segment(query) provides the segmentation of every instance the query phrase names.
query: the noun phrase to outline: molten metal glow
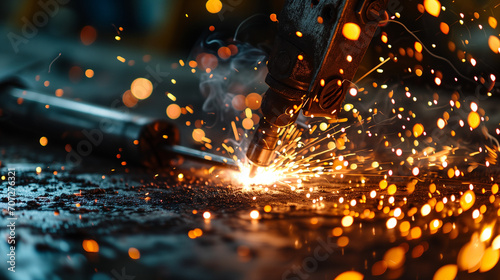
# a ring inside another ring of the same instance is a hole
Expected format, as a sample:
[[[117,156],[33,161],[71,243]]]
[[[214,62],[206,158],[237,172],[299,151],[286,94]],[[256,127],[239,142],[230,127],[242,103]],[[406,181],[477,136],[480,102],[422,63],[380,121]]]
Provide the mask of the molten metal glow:
[[[343,27],[342,33],[344,36],[346,38],[354,41],[359,39],[361,32],[361,28],[355,23],[346,23]]]
[[[265,168],[259,167],[258,174],[254,178],[250,178],[250,165],[244,164],[239,164],[240,173],[235,175],[237,180],[244,186],[259,185],[272,185],[280,181],[280,177],[279,172]]]

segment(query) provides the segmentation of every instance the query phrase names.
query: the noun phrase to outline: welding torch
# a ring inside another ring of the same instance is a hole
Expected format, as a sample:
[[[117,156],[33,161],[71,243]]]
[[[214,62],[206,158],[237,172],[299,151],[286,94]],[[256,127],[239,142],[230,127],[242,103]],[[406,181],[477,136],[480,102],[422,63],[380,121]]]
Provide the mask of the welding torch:
[[[170,165],[170,161],[175,155],[230,167],[237,167],[232,159],[183,146],[178,145],[180,136],[178,128],[173,124],[164,120],[142,116],[55,96],[51,96],[30,90],[26,88],[26,83],[16,77],[0,83],[0,123],[22,131],[43,133],[51,138],[71,144],[66,159],[69,163],[78,164],[87,156],[95,151],[114,156],[118,154],[124,159],[150,167],[160,167]]]
[[[263,115],[247,150],[247,157],[251,164],[250,177],[255,177],[259,167],[266,167],[271,165],[276,155],[278,143],[287,128],[295,123],[301,111],[306,117],[323,117],[334,120],[339,112],[346,94],[352,87],[351,82],[380,23],[388,20],[388,14],[385,10],[387,6],[387,0],[287,0],[278,18],[279,26],[273,49],[269,57],[266,81],[269,87],[263,98],[261,107]]]

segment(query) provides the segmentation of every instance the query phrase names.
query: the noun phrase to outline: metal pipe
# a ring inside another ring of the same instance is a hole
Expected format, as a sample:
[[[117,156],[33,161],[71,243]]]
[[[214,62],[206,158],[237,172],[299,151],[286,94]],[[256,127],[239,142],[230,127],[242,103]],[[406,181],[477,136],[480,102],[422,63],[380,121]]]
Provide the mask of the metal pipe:
[[[166,166],[173,155],[180,155],[213,163],[236,166],[234,161],[220,156],[177,145],[179,141],[179,132],[176,126],[166,121],[123,112],[82,102],[51,96],[28,90],[22,88],[22,82],[11,81],[0,84],[0,121],[18,130],[43,133],[53,139],[57,139],[67,144],[71,144],[72,148],[66,159],[71,162],[76,162],[89,155],[94,151],[114,156],[120,153],[124,159],[147,166]]]

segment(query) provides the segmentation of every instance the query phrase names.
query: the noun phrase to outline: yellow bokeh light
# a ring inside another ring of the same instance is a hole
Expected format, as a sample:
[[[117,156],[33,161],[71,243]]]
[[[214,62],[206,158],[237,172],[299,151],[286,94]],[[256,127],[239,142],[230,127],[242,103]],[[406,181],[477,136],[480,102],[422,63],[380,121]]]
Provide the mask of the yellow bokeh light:
[[[499,250],[500,248],[500,235],[499,235],[495,237],[492,243],[492,248],[495,250]]]
[[[395,194],[397,190],[397,186],[395,184],[391,184],[388,188],[387,191],[389,195],[393,195]]]
[[[387,265],[390,269],[397,269],[401,267],[404,264],[405,260],[405,250],[401,247],[398,246],[390,249],[386,252],[383,258]]]
[[[412,170],[412,175],[415,176],[419,175],[420,171],[421,170],[417,167],[414,167]]]
[[[254,123],[252,119],[250,118],[246,118],[242,121],[242,125],[244,129],[248,130],[252,129],[252,128],[254,125]]]
[[[397,225],[397,219],[393,217],[389,219],[388,219],[386,223],[386,227],[389,229],[392,229],[396,227]]]
[[[169,118],[173,120],[179,118],[181,114],[182,111],[179,105],[175,104],[171,104],[167,107],[166,112],[166,113]]]
[[[386,33],[384,31],[381,36],[381,39],[383,43],[387,43],[388,41],[388,37]]]
[[[440,13],[441,9],[441,3],[437,0],[424,0],[424,4],[425,10],[426,11],[433,16],[438,17]]]
[[[46,146],[48,144],[48,140],[47,137],[44,136],[40,138],[39,141],[40,145],[42,146]]]
[[[138,98],[136,99],[142,100],[146,99],[152,94],[153,88],[152,82],[145,78],[137,78],[132,82],[131,87],[131,91],[134,97]]]
[[[496,18],[490,16],[488,19],[488,24],[489,24],[491,28],[495,29],[497,26],[497,22]]]
[[[207,211],[203,213],[203,218],[206,219],[210,219],[211,217],[211,213]]]
[[[439,118],[437,122],[437,124],[438,128],[443,129],[446,125],[446,123],[444,119],[440,118]]]
[[[423,48],[422,44],[419,42],[415,42],[414,47],[417,52],[420,53],[422,52]]]
[[[485,227],[481,233],[480,237],[480,241],[483,242],[485,242],[489,240],[492,236],[492,226],[487,226],[489,227]]]
[[[412,228],[410,232],[410,236],[414,239],[417,239],[421,237],[422,233],[422,231],[420,227],[416,227]]]
[[[55,95],[58,97],[59,97],[63,96],[64,92],[63,89],[58,89],[55,91]]]
[[[433,280],[454,280],[458,272],[458,269],[457,265],[453,264],[448,264],[438,269],[434,275]]]
[[[346,236],[341,236],[337,241],[337,245],[342,248],[342,247],[346,247],[349,243],[349,238]]]
[[[194,129],[192,135],[192,136],[194,140],[199,142],[203,141],[203,139],[205,136],[205,132],[201,129]]]
[[[454,176],[455,172],[455,170],[451,168],[449,170],[448,168],[447,174],[449,178],[452,178]]]
[[[85,76],[88,78],[92,78],[94,75],[94,71],[91,69],[87,69],[85,72]]]
[[[198,64],[196,61],[192,60],[191,61],[190,60],[188,64],[191,68],[195,68],[199,65]]]
[[[355,23],[346,23],[343,27],[342,33],[344,36],[345,37],[350,40],[358,40],[360,36],[361,32],[361,28]]]
[[[429,191],[430,193],[434,193],[435,192],[437,188],[435,184],[433,183],[432,182],[429,186]]]
[[[360,273],[355,271],[346,271],[348,272],[344,272],[337,276],[334,280],[363,280],[364,278],[363,274]]]
[[[468,190],[461,196],[460,201],[460,205],[463,211],[466,211],[470,209],[474,204],[476,200],[476,198],[475,194],[472,190]]]
[[[138,249],[131,247],[130,249],[129,247],[128,253],[130,258],[133,259],[139,259],[140,257],[140,253]]]
[[[458,255],[457,261],[458,265],[461,270],[467,270],[475,268],[479,266],[485,252],[485,247],[484,243],[480,242],[476,234],[472,236],[471,241],[465,244],[460,251]]]
[[[422,206],[421,211],[422,216],[425,216],[429,215],[432,209],[430,205],[428,204],[426,204]]]
[[[336,143],[334,142],[330,142],[327,144],[327,148],[330,150],[332,150],[336,148]]]
[[[343,217],[341,222],[342,226],[346,227],[350,227],[352,225],[354,220],[352,216],[345,216]]]
[[[342,228],[338,227],[337,227],[333,229],[332,232],[333,236],[339,237],[340,236],[344,233],[343,232]]]
[[[401,232],[408,232],[410,229],[410,223],[407,221],[403,221],[405,222],[402,222],[399,228]]]
[[[491,35],[488,40],[488,44],[491,50],[495,53],[499,53],[500,51],[500,40],[497,36]]]
[[[209,13],[215,14],[220,12],[223,6],[221,1],[219,0],[208,0],[206,3],[206,8]]]
[[[440,25],[440,29],[442,33],[447,34],[448,34],[450,29],[449,30],[449,25],[444,22],[441,22]]]
[[[440,220],[436,219],[432,220],[429,224],[429,228],[432,230],[436,230],[438,229],[442,226],[442,222]]]
[[[413,133],[416,138],[417,138],[421,135],[423,134],[424,130],[424,126],[422,124],[418,123],[414,125],[413,129]]]
[[[250,215],[251,219],[257,219],[261,216],[260,215],[259,211],[255,210],[254,210],[250,212]]]
[[[262,96],[260,94],[256,93],[251,93],[247,95],[245,99],[245,105],[249,108],[253,110],[257,110],[260,108],[262,100]]]
[[[383,179],[385,180],[381,180],[379,183],[379,187],[382,189],[385,189],[388,185],[388,184],[387,180]]]
[[[494,268],[498,262],[500,257],[500,252],[499,250],[495,250],[491,247],[490,247],[485,250],[479,270],[482,273],[490,270]]]
[[[478,127],[480,123],[480,117],[478,113],[473,111],[469,113],[468,118],[468,123],[470,127],[474,129]]]
[[[176,101],[176,97],[171,93],[168,92],[166,93],[168,98],[175,102]]]
[[[203,235],[203,231],[199,228],[195,228],[193,231],[194,235],[197,237],[201,237]]]
[[[94,240],[84,240],[82,243],[82,245],[83,249],[87,252],[93,253],[97,253],[99,251],[99,247],[98,243]]]

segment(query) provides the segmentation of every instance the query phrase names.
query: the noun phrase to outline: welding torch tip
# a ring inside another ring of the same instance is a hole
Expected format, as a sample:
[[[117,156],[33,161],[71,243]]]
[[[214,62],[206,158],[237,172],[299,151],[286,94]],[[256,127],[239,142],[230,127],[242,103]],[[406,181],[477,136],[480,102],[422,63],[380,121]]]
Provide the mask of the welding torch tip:
[[[257,174],[258,170],[259,167],[257,165],[251,164],[251,166],[249,176],[250,178],[254,178]]]

